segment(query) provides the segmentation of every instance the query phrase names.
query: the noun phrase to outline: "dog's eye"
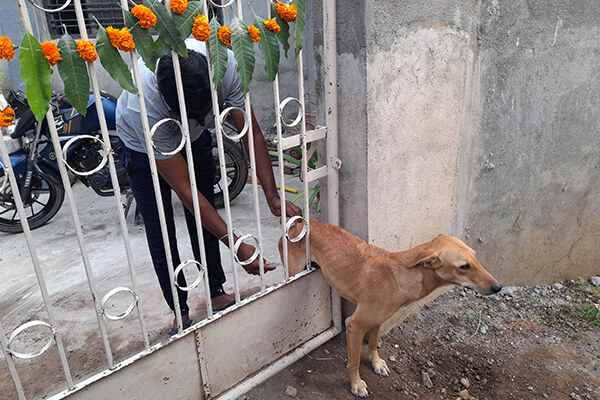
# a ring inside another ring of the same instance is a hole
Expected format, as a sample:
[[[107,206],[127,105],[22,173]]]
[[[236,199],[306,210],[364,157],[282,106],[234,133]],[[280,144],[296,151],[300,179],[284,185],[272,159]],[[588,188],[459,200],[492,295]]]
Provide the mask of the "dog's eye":
[[[469,264],[466,264],[459,267],[461,268],[459,269],[466,270],[470,269],[470,265]]]

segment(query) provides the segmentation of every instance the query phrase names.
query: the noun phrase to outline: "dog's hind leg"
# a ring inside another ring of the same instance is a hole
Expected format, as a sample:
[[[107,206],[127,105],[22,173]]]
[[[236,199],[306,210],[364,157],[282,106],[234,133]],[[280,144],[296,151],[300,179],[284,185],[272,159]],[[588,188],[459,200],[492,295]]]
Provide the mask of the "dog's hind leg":
[[[379,338],[380,328],[382,326],[377,326],[369,331],[369,343],[368,345],[370,354],[369,355],[374,371],[378,374],[384,376],[389,376],[389,369],[387,366],[386,362],[382,359],[380,357],[377,350]]]
[[[359,371],[361,347],[364,336],[367,330],[361,327],[355,319],[356,313],[346,319],[346,329],[348,352],[348,365],[351,387],[351,392],[355,395],[361,397],[368,397],[368,389],[366,383],[360,378]]]

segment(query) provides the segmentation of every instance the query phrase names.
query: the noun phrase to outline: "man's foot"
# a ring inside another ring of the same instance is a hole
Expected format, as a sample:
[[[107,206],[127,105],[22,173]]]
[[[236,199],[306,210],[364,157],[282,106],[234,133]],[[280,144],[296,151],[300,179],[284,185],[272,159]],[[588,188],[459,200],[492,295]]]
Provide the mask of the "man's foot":
[[[182,321],[183,329],[187,329],[188,328],[192,325],[193,321],[189,318],[189,315],[182,315]],[[177,321],[174,317],[172,329],[171,327],[168,332],[170,335],[174,335],[178,333]]]
[[[214,311],[219,311],[224,309],[234,304],[235,304],[235,298],[234,296],[230,294],[224,293],[224,294],[211,298],[212,306]]]

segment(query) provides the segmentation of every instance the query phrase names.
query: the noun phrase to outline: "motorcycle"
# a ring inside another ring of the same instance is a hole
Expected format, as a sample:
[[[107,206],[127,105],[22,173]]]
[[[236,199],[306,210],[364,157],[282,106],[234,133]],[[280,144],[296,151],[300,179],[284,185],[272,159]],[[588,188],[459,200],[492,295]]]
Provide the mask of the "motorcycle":
[[[60,176],[54,148],[52,144],[46,118],[42,123],[37,123],[23,92],[12,90],[8,97],[8,102],[15,111],[15,118],[17,122],[11,137],[18,142],[18,148],[10,153],[10,161],[16,177],[30,228],[34,229],[47,223],[60,209],[64,200],[65,191]],[[113,196],[113,190],[108,165],[100,166],[104,157],[104,152],[101,140],[100,125],[95,105],[95,97],[90,93],[85,116],[79,114],[63,95],[52,94],[51,104],[54,121],[62,148],[66,148],[66,161],[70,170],[88,174],[82,175],[69,172],[71,186],[78,180],[101,196]],[[230,199],[237,197],[245,186],[248,174],[248,162],[241,142],[234,142],[224,136],[224,145],[227,175],[226,180],[229,190]],[[108,94],[101,93],[101,98],[109,133],[120,190],[125,200],[124,209],[126,217],[133,200],[133,196],[127,178],[126,170],[118,156],[118,138],[116,134],[116,99]],[[23,232],[8,178],[0,161],[0,231],[11,233]],[[217,175],[214,182],[215,206],[220,209],[224,204],[216,139],[213,131],[212,136],[213,157],[217,166]],[[73,137],[86,136],[67,145]],[[136,221],[141,222],[141,216],[136,214]],[[232,125],[227,125],[225,129],[234,129]]]

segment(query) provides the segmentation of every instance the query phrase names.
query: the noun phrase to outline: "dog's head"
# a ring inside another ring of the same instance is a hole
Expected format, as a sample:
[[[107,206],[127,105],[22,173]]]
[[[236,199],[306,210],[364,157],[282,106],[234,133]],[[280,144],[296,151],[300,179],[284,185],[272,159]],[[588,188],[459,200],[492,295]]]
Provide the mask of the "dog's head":
[[[497,293],[502,289],[502,285],[489,273],[483,268],[477,259],[475,251],[469,247],[460,240],[452,236],[441,234],[433,240],[423,245],[419,246],[420,250],[409,264],[409,268],[418,267],[422,267],[434,270],[438,277],[445,282],[454,284],[476,290],[480,293],[487,295]]]

